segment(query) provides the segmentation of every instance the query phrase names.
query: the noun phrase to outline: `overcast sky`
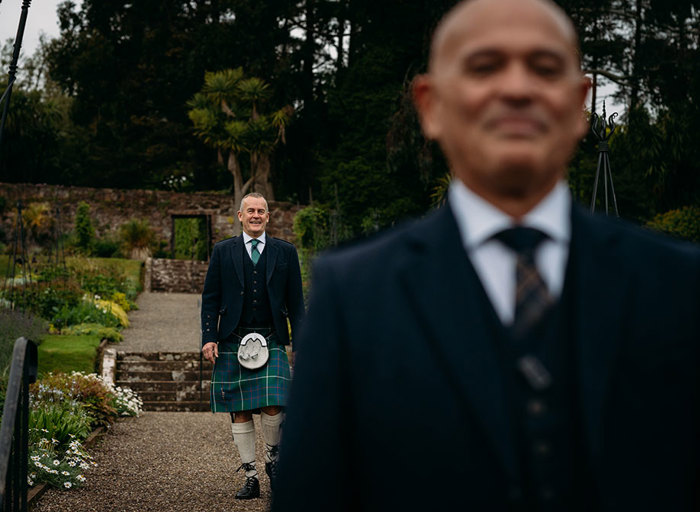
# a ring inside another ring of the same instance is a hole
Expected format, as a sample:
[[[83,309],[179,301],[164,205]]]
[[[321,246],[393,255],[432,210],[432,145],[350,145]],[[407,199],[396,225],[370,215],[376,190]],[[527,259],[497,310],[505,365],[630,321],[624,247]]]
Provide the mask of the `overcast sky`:
[[[39,37],[42,31],[52,38],[58,36],[59,30],[56,9],[62,0],[33,0],[29,8],[23,40],[22,53],[28,56],[32,54],[39,44]],[[15,40],[21,14],[22,0],[0,0],[0,42],[4,43],[8,39]],[[81,5],[81,0],[74,0],[77,5]]]

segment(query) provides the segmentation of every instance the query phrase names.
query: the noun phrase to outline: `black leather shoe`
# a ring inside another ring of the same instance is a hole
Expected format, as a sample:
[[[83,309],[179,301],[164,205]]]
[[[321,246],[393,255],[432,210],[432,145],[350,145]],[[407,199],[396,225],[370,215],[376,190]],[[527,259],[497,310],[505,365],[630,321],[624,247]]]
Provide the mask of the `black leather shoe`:
[[[265,471],[269,478],[271,490],[275,491],[274,490],[277,473],[277,461],[270,462],[265,462]]]
[[[247,477],[245,484],[236,494],[234,498],[243,500],[259,498],[260,496],[260,487],[259,482],[257,477]]]

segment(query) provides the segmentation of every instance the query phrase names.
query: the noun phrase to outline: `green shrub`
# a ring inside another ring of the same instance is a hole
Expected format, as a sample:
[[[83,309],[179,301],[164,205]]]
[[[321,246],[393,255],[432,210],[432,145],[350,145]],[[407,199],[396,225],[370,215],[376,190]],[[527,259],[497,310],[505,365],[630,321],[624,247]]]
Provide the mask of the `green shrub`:
[[[84,202],[80,202],[77,207],[75,221],[76,243],[77,247],[82,250],[85,254],[90,254],[95,237],[95,233],[90,214],[90,205]]]
[[[297,212],[294,218],[293,225],[293,229],[297,239],[303,248],[315,251],[321,250],[325,248],[330,244],[329,227],[329,218],[330,214],[328,208],[317,204],[313,204],[302,209]]]
[[[67,327],[61,330],[61,335],[85,335],[96,336],[102,340],[107,340],[110,342],[115,343],[123,341],[123,336],[115,327],[108,327],[95,323],[83,323]]]
[[[92,294],[97,294],[105,298],[109,298],[116,292],[123,292],[129,301],[134,301],[141,289],[141,273],[143,266],[143,262],[135,260],[116,258],[68,258],[66,263],[75,280],[83,287]]]
[[[81,302],[83,293],[77,285],[71,282],[57,283],[55,287],[45,282],[34,282],[19,286],[11,290],[5,290],[4,298],[13,302],[16,309],[27,311],[46,320],[53,321],[54,316],[62,309],[70,309],[78,306]]]
[[[655,216],[652,220],[646,223],[647,227],[664,232],[670,235],[674,236],[698,243],[700,240],[700,206],[686,206],[679,209],[672,210]]]
[[[84,300],[75,306],[62,306],[56,309],[50,319],[51,324],[57,329],[61,330],[69,326],[88,323],[96,323],[108,327],[116,328],[120,325],[120,321],[118,317],[100,307],[96,304],[88,300]]]
[[[140,251],[149,252],[155,238],[155,234],[148,221],[144,219],[141,220],[133,219],[121,225],[119,229],[120,233],[121,242],[124,248],[124,253],[129,256],[134,257]]]
[[[109,258],[121,256],[121,247],[120,242],[109,237],[95,239],[93,246],[92,254],[97,257]]]
[[[91,431],[91,424],[93,420],[82,405],[76,401],[63,399],[58,402],[58,396],[56,401],[38,401],[30,410],[29,427],[44,431],[48,437],[58,440],[57,447],[66,447],[75,436],[80,440],[86,439]],[[51,390],[55,395],[66,396],[59,390]]]
[[[197,217],[191,218],[179,218],[175,219],[175,251],[174,258],[188,260],[192,259],[202,261],[207,259],[207,224],[205,218]]]

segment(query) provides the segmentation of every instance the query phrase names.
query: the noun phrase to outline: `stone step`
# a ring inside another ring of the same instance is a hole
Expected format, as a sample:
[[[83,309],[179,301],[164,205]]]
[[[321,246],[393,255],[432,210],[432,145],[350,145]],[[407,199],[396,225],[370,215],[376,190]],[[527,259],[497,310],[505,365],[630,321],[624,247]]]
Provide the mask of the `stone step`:
[[[205,401],[143,401],[143,409],[146,411],[158,411],[162,412],[166,411],[177,412],[195,412],[210,411],[210,407],[207,396]]]
[[[199,361],[200,352],[196,351],[190,352],[139,352],[117,351],[117,360],[122,361],[179,361],[183,360],[192,361]]]
[[[151,380],[147,381],[117,381],[116,386],[129,387],[140,395],[144,392],[150,391],[167,392],[171,392],[187,390],[199,390],[199,380],[181,381],[164,380],[162,381]],[[210,385],[210,379],[203,379],[202,384],[203,390],[208,393]]]
[[[179,371],[188,370],[199,370],[200,366],[199,361],[191,361],[187,360],[179,361],[159,361],[155,360],[137,361],[121,361],[117,360],[117,372],[122,371],[170,371],[175,370]],[[214,367],[208,361],[204,361],[201,367],[206,370],[210,370]]]
[[[203,389],[200,394],[198,386],[189,389],[185,389],[165,391],[142,391],[138,392],[139,398],[144,402],[164,402],[175,401],[179,402],[200,401],[205,401],[208,403],[210,394],[208,389]]]
[[[181,370],[157,371],[140,370],[132,371],[117,370],[116,375],[116,380],[122,382],[129,387],[133,383],[143,381],[172,381],[176,382],[191,381],[199,381],[200,375],[199,369],[195,370],[189,370],[185,371]],[[202,373],[202,381],[211,381],[211,371],[204,370]]]

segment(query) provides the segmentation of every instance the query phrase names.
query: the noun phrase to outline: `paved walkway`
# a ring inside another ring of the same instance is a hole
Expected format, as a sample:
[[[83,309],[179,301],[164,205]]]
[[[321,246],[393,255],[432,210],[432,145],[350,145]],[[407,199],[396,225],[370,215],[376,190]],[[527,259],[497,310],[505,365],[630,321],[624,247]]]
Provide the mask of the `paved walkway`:
[[[197,294],[142,292],[137,300],[138,309],[129,313],[130,327],[123,331],[124,341],[114,346],[119,350],[143,352],[154,351],[198,351],[201,345],[200,316],[201,296]]]
[[[234,494],[245,482],[243,471],[235,472],[241,463],[232,441],[229,416],[225,414],[170,412],[145,412],[142,416],[118,421],[90,451],[99,465],[86,474],[87,482],[82,488],[66,491],[50,489],[30,508],[34,512],[128,512],[157,511],[161,512],[266,511],[269,507],[269,485],[262,460],[263,447],[260,432],[259,417],[255,417],[258,440],[258,466],[262,495],[261,499],[246,501],[234,500]],[[199,295],[143,293],[137,301],[140,309],[129,314],[131,327],[123,331],[125,341],[115,346],[118,350],[141,351],[193,351],[199,348]]]

